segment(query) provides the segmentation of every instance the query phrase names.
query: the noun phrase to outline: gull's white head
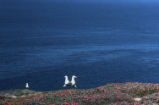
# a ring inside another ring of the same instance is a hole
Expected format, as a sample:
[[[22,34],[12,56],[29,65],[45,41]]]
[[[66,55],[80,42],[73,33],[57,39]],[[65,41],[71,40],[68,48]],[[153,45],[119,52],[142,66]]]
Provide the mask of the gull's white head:
[[[72,78],[77,78],[77,76],[73,75]]]
[[[65,80],[68,80],[68,76],[66,75],[64,76]]]
[[[65,78],[69,76],[65,75],[64,78],[65,76]]]

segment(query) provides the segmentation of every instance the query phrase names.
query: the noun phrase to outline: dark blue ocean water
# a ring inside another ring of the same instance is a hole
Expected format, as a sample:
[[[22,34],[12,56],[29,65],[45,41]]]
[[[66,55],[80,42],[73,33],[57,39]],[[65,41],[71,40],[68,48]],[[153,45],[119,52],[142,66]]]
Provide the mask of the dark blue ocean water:
[[[77,75],[77,88],[92,88],[110,83],[132,81],[158,83],[159,81],[159,10],[159,3],[155,2],[125,2],[127,1],[119,2],[80,2],[62,1],[60,2],[48,0],[1,0],[0,3],[0,90],[15,89],[23,89],[26,82],[29,82],[31,89],[38,90],[52,90],[61,89],[64,82],[64,75],[68,75],[70,77],[73,75]]]

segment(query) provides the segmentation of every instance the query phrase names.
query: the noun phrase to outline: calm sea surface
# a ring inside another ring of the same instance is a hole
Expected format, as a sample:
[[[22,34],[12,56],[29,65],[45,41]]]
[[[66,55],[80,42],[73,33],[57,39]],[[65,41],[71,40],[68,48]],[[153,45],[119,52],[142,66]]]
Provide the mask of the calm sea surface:
[[[15,89],[23,89],[26,82],[29,82],[31,89],[44,91],[47,90],[52,90],[61,89],[64,82],[64,75],[68,75],[71,80],[71,75],[77,75],[77,88],[92,88],[110,83],[132,81],[158,83],[159,81],[159,7],[159,3],[137,2],[121,2],[87,3],[66,1],[64,2],[58,2],[43,0],[45,1],[31,0],[1,0],[0,3],[0,90]]]

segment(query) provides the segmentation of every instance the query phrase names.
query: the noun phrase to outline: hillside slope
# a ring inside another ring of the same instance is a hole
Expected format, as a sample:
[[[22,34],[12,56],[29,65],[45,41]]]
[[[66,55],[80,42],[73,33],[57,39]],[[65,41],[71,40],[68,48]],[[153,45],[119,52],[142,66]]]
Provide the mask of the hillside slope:
[[[132,82],[128,82],[126,83],[119,83],[109,84],[92,89],[85,90],[73,89],[61,90],[57,91],[37,92],[29,90],[13,90],[0,92],[0,105],[149,105],[153,104],[154,105],[158,105],[159,103],[159,84],[142,83]]]

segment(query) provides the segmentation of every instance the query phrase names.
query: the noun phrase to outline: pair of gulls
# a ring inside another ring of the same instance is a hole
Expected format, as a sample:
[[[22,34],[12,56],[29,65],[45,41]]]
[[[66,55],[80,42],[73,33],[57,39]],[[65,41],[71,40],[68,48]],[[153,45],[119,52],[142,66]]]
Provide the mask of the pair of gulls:
[[[67,75],[64,76],[65,80],[63,87],[78,87],[76,85],[75,78],[78,78],[74,75],[72,76],[72,80],[70,82]]]
[[[63,87],[78,87],[76,85],[75,78],[78,78],[74,75],[72,76],[72,80],[70,82],[67,75],[65,76],[63,77],[65,77],[65,81]],[[27,90],[28,88],[29,90],[29,84],[27,82],[25,86]]]

